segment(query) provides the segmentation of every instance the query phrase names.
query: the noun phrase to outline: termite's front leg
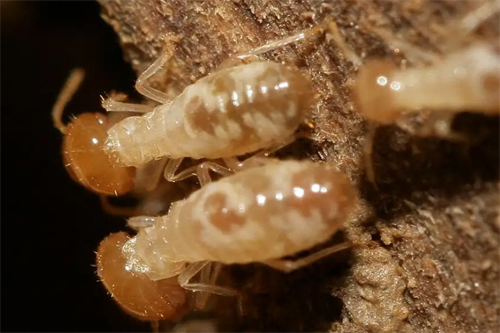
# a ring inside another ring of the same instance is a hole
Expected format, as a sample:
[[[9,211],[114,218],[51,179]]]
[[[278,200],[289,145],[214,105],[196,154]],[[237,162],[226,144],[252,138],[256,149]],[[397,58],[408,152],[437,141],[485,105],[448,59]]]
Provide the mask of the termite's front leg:
[[[223,176],[227,176],[233,174],[233,171],[225,167],[213,162],[204,162],[196,166],[191,167],[181,172],[176,174],[176,172],[183,159],[184,158],[174,159],[169,161],[165,169],[164,175],[167,180],[173,182],[179,181],[188,178],[192,176],[197,176],[200,182],[200,185],[203,186],[211,182],[211,178],[209,172],[210,170],[219,174]]]
[[[200,272],[205,266],[210,263],[207,261],[202,261],[190,265],[180,274],[178,279],[180,286],[188,290],[199,292],[205,292],[218,295],[225,296],[236,296],[238,295],[237,291],[227,287],[215,286],[217,285],[206,283],[191,283],[190,280]]]
[[[140,75],[136,82],[135,86],[138,92],[147,97],[162,104],[165,104],[171,101],[174,98],[168,94],[158,90],[146,84],[146,80],[148,79],[158,72],[167,62],[172,56],[174,51],[173,45],[169,45],[164,53],[149,67]]]
[[[279,259],[275,260],[271,260],[264,262],[264,264],[287,273],[311,264],[314,262],[332,254],[348,248],[352,247],[352,243],[348,242],[337,244],[321,250],[314,253],[303,258],[300,258],[296,260],[283,260]]]

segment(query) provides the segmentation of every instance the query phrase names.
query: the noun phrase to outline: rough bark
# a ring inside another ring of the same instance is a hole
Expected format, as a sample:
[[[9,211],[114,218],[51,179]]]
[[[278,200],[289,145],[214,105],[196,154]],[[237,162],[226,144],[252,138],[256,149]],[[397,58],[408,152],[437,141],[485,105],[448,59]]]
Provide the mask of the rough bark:
[[[355,109],[349,87],[357,70],[329,38],[291,45],[267,54],[263,58],[276,61],[291,61],[311,76],[322,99],[312,114],[317,126],[309,140],[300,140],[279,155],[333,163],[357,184],[362,197],[359,214],[347,224],[342,236],[352,240],[374,239],[380,244],[376,248],[356,249],[287,275],[259,265],[229,267],[227,280],[244,292],[245,313],[239,317],[228,299],[220,300],[217,312],[221,330],[369,332],[496,332],[499,328],[500,305],[499,270],[499,118],[468,114],[459,115],[454,122],[456,129],[470,138],[464,143],[435,138],[422,138],[412,134],[424,117],[424,113],[411,117],[399,125],[379,127],[374,140],[374,160],[378,189],[374,189],[366,180],[362,151],[366,133],[366,123]],[[177,91],[213,70],[230,54],[239,53],[306,28],[328,16],[334,17],[348,44],[362,57],[382,57],[399,62],[406,57],[387,45],[388,40],[372,30],[375,25],[390,33],[397,34],[409,43],[437,55],[445,42],[443,33],[452,19],[470,11],[475,1],[317,1],[245,0],[223,1],[101,1],[104,19],[117,31],[126,56],[138,74],[158,56],[169,40],[177,40],[174,59],[170,72],[153,79],[159,87]],[[498,17],[481,27],[476,34],[497,36]]]

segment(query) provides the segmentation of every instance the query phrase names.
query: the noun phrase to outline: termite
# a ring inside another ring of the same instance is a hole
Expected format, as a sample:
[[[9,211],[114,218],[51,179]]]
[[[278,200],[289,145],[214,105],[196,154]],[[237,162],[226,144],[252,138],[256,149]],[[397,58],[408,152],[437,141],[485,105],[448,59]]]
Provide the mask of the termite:
[[[291,68],[279,63],[268,61],[258,61],[243,65],[232,66],[237,62],[269,52],[278,48],[310,37],[325,30],[323,23],[312,28],[254,49],[246,53],[231,57],[222,64],[217,71],[199,80],[186,88],[181,94],[174,98],[168,94],[155,89],[146,84],[147,80],[162,68],[173,55],[173,47],[158,58],[138,79],[135,86],[138,92],[150,99],[161,104],[156,107],[114,101],[112,98],[103,99],[102,106],[108,111],[123,111],[144,112],[144,116],[131,116],[116,124],[108,130],[105,150],[117,164],[125,166],[140,166],[155,159],[165,156],[169,158],[164,174],[169,181],[177,181],[198,173],[196,168],[175,174],[183,158],[205,159],[232,158],[280,144],[292,137],[297,128],[305,121],[315,96],[312,82],[296,68]],[[223,175],[229,175],[230,171],[212,162],[203,166]]]
[[[158,217],[138,216],[128,220],[129,225],[140,225],[140,231],[123,245],[122,255],[127,258],[125,266],[115,273],[132,276],[138,272],[145,273],[153,282],[178,276],[179,285],[188,290],[228,296],[238,296],[233,289],[206,283],[193,283],[189,281],[211,262],[227,264],[259,262],[287,272],[300,268],[333,253],[351,247],[348,242],[334,245],[297,260],[285,260],[279,259],[310,248],[326,241],[341,228],[356,206],[358,194],[350,180],[331,166],[307,161],[281,161],[271,160],[262,166],[253,167],[206,185],[192,194],[187,199],[173,203],[167,215]]]
[[[500,43],[494,42],[479,41],[457,50],[446,49],[446,54],[440,58],[431,56],[396,39],[392,42],[400,49],[407,49],[406,53],[415,55],[422,60],[431,63],[425,67],[417,67],[401,69],[388,60],[372,60],[363,65],[361,61],[344,43],[340,42],[349,58],[353,60],[355,65],[360,67],[353,88],[354,101],[358,111],[367,119],[377,124],[386,125],[396,123],[406,111],[413,112],[428,108],[433,110],[432,123],[439,131],[438,135],[445,138],[456,139],[460,137],[451,132],[450,123],[455,114],[466,111],[499,116],[500,106],[499,92],[500,88]],[[461,33],[463,37],[500,10],[500,2],[492,1],[483,3],[452,26],[454,33]],[[375,129],[373,125],[368,134],[365,150],[365,156],[367,167],[367,177],[371,182],[376,183],[371,159],[373,138]],[[387,40],[392,38],[386,34]]]
[[[100,113],[84,113],[75,118],[67,125],[63,124],[62,117],[65,107],[84,79],[84,70],[75,68],[71,73],[65,85],[59,95],[52,111],[52,117],[54,125],[63,135],[62,151],[64,166],[74,180],[92,192],[107,195],[120,195],[128,192],[134,187],[134,168],[125,167],[118,165],[112,161],[102,148],[104,144],[110,124],[108,117]]]

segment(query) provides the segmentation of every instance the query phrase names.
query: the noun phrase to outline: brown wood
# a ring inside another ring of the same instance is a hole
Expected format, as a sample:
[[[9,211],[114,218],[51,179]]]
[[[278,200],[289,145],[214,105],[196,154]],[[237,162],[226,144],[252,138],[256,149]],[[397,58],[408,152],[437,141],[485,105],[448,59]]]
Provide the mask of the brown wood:
[[[405,126],[385,126],[377,129],[374,145],[374,159],[378,191],[366,181],[362,152],[367,126],[353,106],[349,85],[355,78],[356,69],[346,58],[333,41],[321,39],[292,45],[265,55],[270,60],[292,62],[309,74],[322,97],[312,117],[317,126],[310,140],[300,140],[280,156],[304,158],[335,164],[355,181],[363,198],[359,215],[347,224],[344,237],[359,241],[372,238],[378,241],[379,247],[353,250],[344,256],[340,255],[288,275],[257,265],[227,268],[227,283],[232,283],[244,293],[245,313],[239,318],[229,299],[221,299],[216,310],[222,330],[367,332],[498,332],[500,311],[499,264],[499,117],[464,114],[457,117],[454,124],[458,130],[472,138],[466,142],[452,142],[444,139],[422,138],[410,134],[422,120],[423,114],[409,118]],[[334,18],[350,46],[362,57],[383,57],[400,62],[405,57],[387,45],[387,39],[372,30],[377,25],[389,34],[396,34],[411,44],[438,55],[444,46],[444,35],[451,21],[473,9],[478,1],[315,1],[249,0],[219,1],[101,1],[103,17],[117,32],[126,57],[138,74],[156,58],[165,46],[176,48],[171,72],[155,77],[157,86],[177,92],[214,69],[231,54],[239,53],[311,26],[327,16]],[[498,17],[487,23],[476,34],[498,36]]]

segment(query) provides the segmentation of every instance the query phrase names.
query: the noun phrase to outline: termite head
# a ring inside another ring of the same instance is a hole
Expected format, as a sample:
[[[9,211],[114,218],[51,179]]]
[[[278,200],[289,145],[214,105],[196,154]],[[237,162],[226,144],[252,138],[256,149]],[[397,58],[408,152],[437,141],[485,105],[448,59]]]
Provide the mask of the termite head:
[[[394,86],[400,86],[391,80],[391,75],[397,68],[394,64],[389,61],[378,60],[370,62],[361,68],[357,77],[355,85],[353,89],[354,100],[358,109],[366,118],[386,125],[394,123],[401,114],[400,110],[394,105],[393,100],[394,94],[398,92],[394,90]]]
[[[185,303],[185,290],[179,286],[176,278],[166,279],[155,281],[151,280],[144,271],[148,268],[138,265],[133,265],[123,253],[123,249],[129,238],[122,231],[109,236],[102,241],[98,249],[97,256],[97,261],[98,275],[101,280],[108,291],[124,311],[139,319],[146,320],[159,320],[172,318],[182,311]]]
[[[134,185],[134,171],[133,169],[117,165],[103,149],[109,126],[107,117],[99,113],[84,113],[77,117],[67,126],[63,140],[63,158],[66,168],[72,177],[74,179],[88,189],[99,194],[112,195],[122,195],[132,190]]]

